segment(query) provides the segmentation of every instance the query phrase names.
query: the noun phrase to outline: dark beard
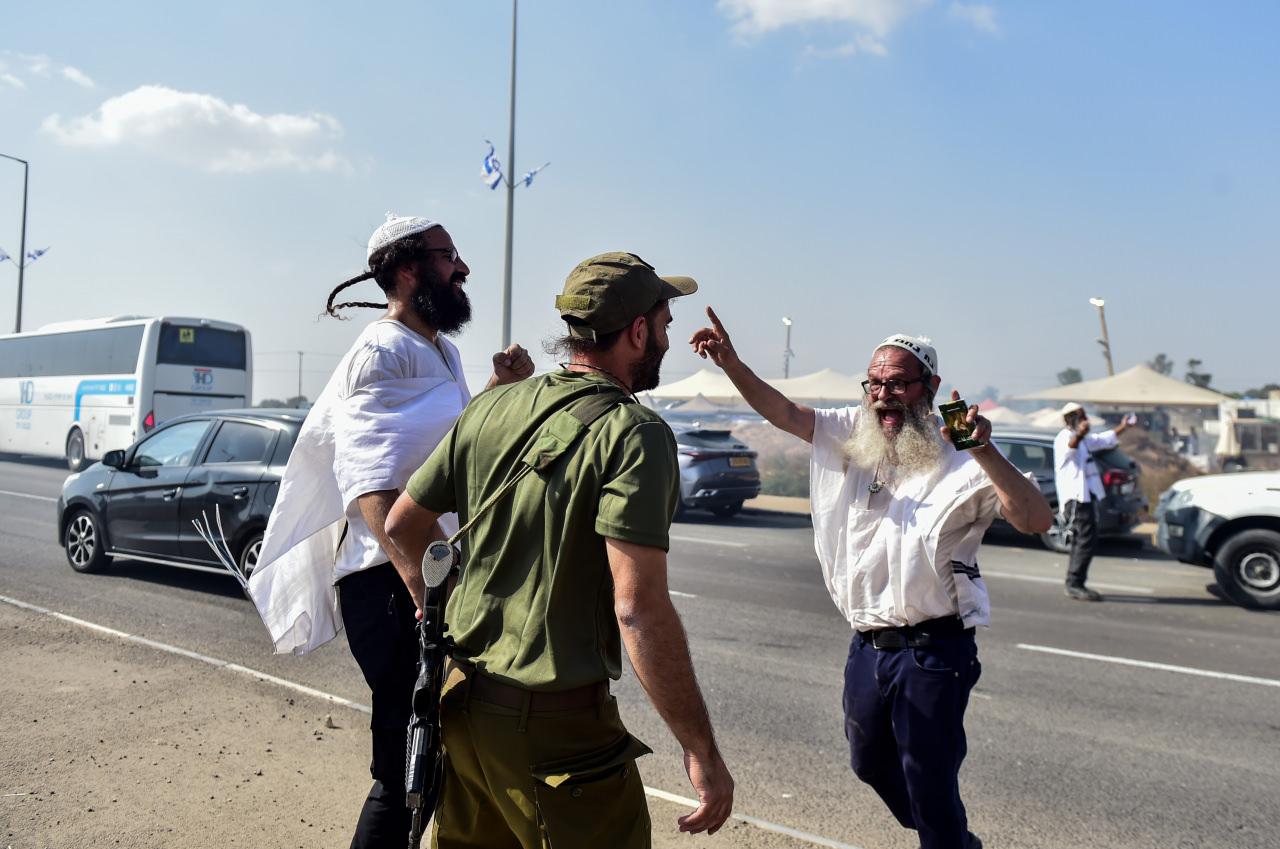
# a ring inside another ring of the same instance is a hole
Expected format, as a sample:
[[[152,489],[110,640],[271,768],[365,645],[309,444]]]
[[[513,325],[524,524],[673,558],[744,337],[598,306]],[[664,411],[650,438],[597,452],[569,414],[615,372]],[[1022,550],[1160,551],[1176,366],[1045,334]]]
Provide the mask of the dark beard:
[[[419,268],[417,288],[409,301],[414,311],[422,321],[440,333],[450,335],[462,329],[471,319],[471,305],[465,292],[454,287],[453,282],[465,283],[465,275],[456,272],[447,282],[424,264]]]
[[[630,387],[633,394],[653,389],[659,385],[660,367],[666,351],[659,348],[655,338],[652,334],[647,338],[645,350],[640,359],[633,364],[630,369]]]

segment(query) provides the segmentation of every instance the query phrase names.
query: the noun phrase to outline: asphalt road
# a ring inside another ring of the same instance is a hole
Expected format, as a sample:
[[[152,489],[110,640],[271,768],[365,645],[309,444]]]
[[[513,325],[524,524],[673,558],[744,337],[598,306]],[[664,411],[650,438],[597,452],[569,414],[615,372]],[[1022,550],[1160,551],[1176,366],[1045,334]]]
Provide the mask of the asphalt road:
[[[968,712],[969,752],[961,777],[972,826],[990,847],[1219,847],[1272,849],[1280,844],[1280,617],[1223,603],[1210,590],[1212,574],[1124,544],[1110,544],[1095,562],[1091,583],[1108,597],[1102,605],[1070,602],[1061,593],[1064,558],[1014,541],[988,542],[980,562],[993,600],[993,625],[980,636],[983,674]],[[841,674],[850,632],[823,589],[806,518],[771,514],[746,514],[729,521],[694,519],[674,526],[670,585],[688,631],[699,677],[737,787],[737,811],[826,838],[831,845],[904,849],[917,845],[849,771],[840,710]],[[0,459],[0,594],[91,621],[235,662],[363,703],[369,695],[342,639],[305,658],[275,657],[255,612],[229,578],[122,560],[103,575],[75,575],[54,539],[54,501],[66,472],[57,465]],[[640,764],[647,787],[690,796],[676,746],[629,674],[616,688],[631,730],[656,750]]]

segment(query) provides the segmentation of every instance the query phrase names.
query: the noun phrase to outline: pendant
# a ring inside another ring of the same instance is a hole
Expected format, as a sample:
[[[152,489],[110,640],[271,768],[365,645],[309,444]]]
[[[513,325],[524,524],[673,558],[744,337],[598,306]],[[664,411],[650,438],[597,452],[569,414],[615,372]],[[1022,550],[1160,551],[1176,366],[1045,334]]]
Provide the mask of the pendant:
[[[876,480],[867,486],[869,493],[873,495],[884,489],[885,481]]]

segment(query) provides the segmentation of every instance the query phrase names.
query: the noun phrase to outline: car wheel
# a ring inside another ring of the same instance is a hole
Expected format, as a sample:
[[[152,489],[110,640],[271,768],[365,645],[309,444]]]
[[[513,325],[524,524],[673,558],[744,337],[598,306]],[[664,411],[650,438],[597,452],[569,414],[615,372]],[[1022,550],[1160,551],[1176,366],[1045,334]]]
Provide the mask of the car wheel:
[[[1240,532],[1229,538],[1219,549],[1214,560],[1214,572],[1218,585],[1230,600],[1244,607],[1280,610],[1280,533],[1263,529],[1252,529]]]
[[[240,572],[245,578],[249,578],[257,568],[259,556],[264,538],[262,533],[255,533],[248,540],[241,552],[239,559]]]
[[[729,518],[740,512],[743,507],[743,501],[739,501],[728,504],[718,505],[710,508],[711,512],[716,516],[720,518]]]
[[[1060,515],[1055,513],[1052,526],[1049,531],[1042,533],[1038,535],[1045,548],[1058,553],[1069,553],[1071,548],[1066,531],[1066,527],[1062,524]]]
[[[86,510],[79,510],[72,515],[66,525],[63,541],[67,561],[73,570],[83,573],[91,573],[101,571],[109,565],[112,558],[105,554],[105,541],[99,523],[92,513]]]
[[[66,447],[66,460],[69,471],[78,472],[86,467],[84,439],[82,431],[77,428],[72,430],[67,440]]]

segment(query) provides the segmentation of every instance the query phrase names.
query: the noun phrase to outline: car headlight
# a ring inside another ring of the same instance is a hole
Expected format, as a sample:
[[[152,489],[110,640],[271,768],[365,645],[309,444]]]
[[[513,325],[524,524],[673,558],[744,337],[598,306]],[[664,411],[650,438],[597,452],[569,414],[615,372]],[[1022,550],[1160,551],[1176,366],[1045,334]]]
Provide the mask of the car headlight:
[[[1188,489],[1177,492],[1168,505],[1170,509],[1178,509],[1187,506],[1195,499],[1192,491]]]

